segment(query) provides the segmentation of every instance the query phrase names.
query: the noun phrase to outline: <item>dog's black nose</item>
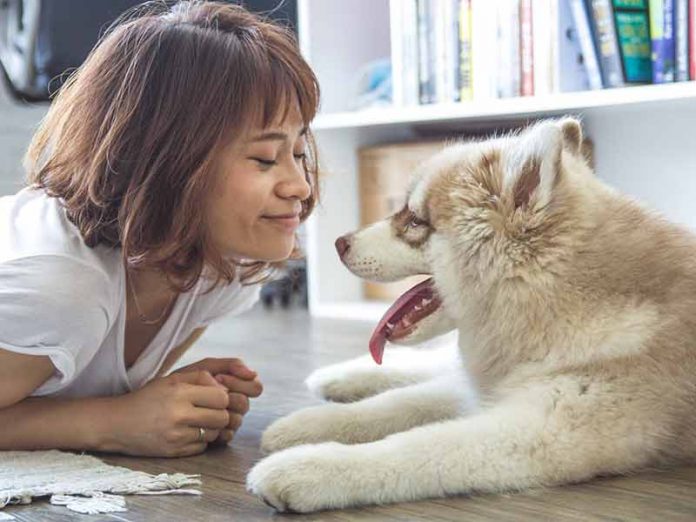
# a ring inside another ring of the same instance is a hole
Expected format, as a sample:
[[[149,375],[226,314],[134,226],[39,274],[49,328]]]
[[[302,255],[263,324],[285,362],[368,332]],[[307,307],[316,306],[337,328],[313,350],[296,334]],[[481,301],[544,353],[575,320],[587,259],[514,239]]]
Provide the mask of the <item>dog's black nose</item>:
[[[338,253],[341,258],[343,258],[350,248],[350,243],[346,236],[340,236],[335,242],[335,246]]]

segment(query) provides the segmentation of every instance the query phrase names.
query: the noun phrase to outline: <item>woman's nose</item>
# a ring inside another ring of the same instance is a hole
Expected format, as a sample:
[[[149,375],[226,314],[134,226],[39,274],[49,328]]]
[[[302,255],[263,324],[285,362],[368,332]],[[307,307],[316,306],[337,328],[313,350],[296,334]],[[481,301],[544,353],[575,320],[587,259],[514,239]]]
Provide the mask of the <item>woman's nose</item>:
[[[312,188],[307,177],[304,167],[297,165],[288,172],[284,180],[279,184],[278,191],[278,195],[283,198],[290,199],[295,198],[301,200],[309,198],[312,192]]]

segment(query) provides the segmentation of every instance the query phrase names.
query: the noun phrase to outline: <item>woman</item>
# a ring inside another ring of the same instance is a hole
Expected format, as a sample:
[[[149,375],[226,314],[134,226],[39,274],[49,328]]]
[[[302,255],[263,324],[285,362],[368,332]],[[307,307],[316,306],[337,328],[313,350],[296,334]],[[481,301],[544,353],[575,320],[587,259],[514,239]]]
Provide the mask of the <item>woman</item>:
[[[0,427],[0,449],[85,449],[153,456],[180,456],[201,453],[210,442],[227,443],[239,427],[250,398],[262,393],[257,374],[236,359],[206,359],[165,377],[166,372],[216,318],[249,308],[258,297],[259,283],[275,265],[296,254],[295,231],[312,210],[316,197],[315,153],[307,128],[318,107],[318,82],[287,32],[237,7],[220,3],[182,2],[172,7],[148,6],[111,29],[60,92],[30,146],[27,157],[30,186],[15,195],[0,199]]]

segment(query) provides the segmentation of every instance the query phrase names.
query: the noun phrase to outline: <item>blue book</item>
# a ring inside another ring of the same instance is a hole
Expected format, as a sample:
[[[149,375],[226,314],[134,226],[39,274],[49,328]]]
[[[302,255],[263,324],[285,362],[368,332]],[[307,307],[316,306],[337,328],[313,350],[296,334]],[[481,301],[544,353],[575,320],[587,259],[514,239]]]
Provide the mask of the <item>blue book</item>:
[[[650,0],[649,4],[650,8],[650,20],[653,73],[653,83],[669,83],[674,81],[675,77],[675,49],[674,26],[674,0]]]
[[[624,77],[618,38],[614,21],[612,0],[586,0],[588,4],[592,26],[592,32],[595,39],[595,48],[597,49],[599,65],[602,77],[604,88],[621,87],[625,85]]]

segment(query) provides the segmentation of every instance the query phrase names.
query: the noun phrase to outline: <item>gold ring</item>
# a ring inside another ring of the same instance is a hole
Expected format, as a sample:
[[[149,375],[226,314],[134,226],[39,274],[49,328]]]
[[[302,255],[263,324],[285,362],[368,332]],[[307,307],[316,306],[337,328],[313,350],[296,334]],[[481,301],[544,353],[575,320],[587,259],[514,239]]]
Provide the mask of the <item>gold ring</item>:
[[[199,427],[199,431],[198,442],[203,442],[205,439],[205,429],[201,427]]]

